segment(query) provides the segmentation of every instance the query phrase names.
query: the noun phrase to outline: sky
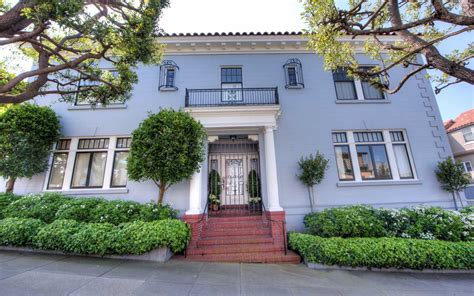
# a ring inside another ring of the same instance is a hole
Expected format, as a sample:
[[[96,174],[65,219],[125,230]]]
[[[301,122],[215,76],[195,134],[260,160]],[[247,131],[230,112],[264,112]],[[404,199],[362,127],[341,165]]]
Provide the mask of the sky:
[[[160,25],[163,30],[168,33],[219,32],[298,31],[306,27],[301,17],[302,5],[298,0],[241,0],[237,1],[223,0],[201,0],[197,1],[187,0],[170,0],[170,7],[164,10]],[[474,108],[474,86],[465,83],[461,83],[449,87],[436,96],[443,120],[454,118],[463,111]],[[441,50],[451,50],[457,48],[464,47],[467,42],[474,42],[474,33],[468,41],[465,37],[447,42]]]

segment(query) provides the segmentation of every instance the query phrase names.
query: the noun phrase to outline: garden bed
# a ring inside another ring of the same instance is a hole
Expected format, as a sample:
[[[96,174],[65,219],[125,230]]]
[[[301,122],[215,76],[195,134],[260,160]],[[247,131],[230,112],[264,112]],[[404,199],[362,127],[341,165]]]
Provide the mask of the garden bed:
[[[189,241],[190,233],[188,225],[176,218],[176,211],[167,206],[152,204],[140,204],[135,202],[118,200],[109,201],[99,198],[73,198],[54,193],[55,194],[43,194],[21,197],[10,195],[0,195],[0,226],[0,244],[4,249],[57,252],[63,254],[98,256],[102,257],[159,261],[169,259],[171,252],[175,253],[184,251]]]
[[[361,267],[371,269],[395,269],[402,270],[406,269],[417,270],[472,270],[474,266],[474,242],[450,242],[435,240],[429,240],[394,238],[324,238],[308,234],[290,233],[289,238],[289,246],[300,254],[307,263],[322,264],[330,266],[337,266],[354,268]]]

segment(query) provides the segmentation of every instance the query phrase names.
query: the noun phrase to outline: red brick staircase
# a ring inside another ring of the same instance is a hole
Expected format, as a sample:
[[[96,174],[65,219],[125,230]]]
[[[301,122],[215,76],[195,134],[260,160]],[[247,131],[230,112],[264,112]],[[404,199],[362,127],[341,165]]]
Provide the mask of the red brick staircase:
[[[267,219],[265,215],[261,216],[223,217],[210,217],[206,220],[201,219],[190,223],[193,231],[193,237],[190,244],[187,249],[185,259],[195,261],[222,262],[274,263],[299,263],[301,258],[289,249],[285,255],[285,242],[283,233],[281,223],[273,222]]]

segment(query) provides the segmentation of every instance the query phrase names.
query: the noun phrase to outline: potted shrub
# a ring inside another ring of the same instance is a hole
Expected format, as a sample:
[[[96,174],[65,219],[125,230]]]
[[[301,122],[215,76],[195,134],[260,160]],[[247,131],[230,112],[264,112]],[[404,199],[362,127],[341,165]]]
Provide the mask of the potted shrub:
[[[250,210],[255,211],[260,211],[261,203],[261,197],[249,197],[249,204]]]
[[[212,211],[218,211],[219,209],[219,205],[221,204],[221,200],[215,195],[214,194],[210,194],[208,198],[209,200],[209,205]]]

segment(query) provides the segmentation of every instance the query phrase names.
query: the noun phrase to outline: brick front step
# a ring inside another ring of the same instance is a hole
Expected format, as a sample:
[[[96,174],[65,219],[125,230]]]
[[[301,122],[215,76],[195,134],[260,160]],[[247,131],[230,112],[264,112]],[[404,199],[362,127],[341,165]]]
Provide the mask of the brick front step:
[[[243,263],[289,263],[296,264],[300,263],[301,258],[298,255],[291,251],[288,251],[287,256],[281,251],[277,252],[270,252],[266,253],[256,252],[247,253],[225,254],[196,255],[189,255],[184,258],[184,256],[176,256],[175,259],[185,259],[191,261],[216,262]]]
[[[261,217],[263,216],[243,216],[239,217],[209,217],[208,219],[208,223],[212,223],[217,222],[215,223],[231,222],[242,221],[240,222],[247,221],[262,221],[265,219]]]
[[[219,254],[229,254],[246,253],[250,253],[273,252],[284,251],[283,245],[275,245],[271,243],[264,244],[247,244],[225,245],[215,245],[201,246],[198,248],[187,249],[187,255],[196,255]]]
[[[221,237],[205,238],[199,240],[198,244],[199,246],[216,245],[223,245],[244,244],[250,244],[269,243],[273,243],[273,239],[270,235],[266,236],[260,235],[256,236],[246,235],[244,236]]]
[[[243,229],[250,228],[263,228],[267,227],[267,228],[271,225],[268,223],[264,223],[260,221],[235,221],[233,222],[224,222],[220,223],[216,222],[209,222],[206,224],[206,228],[214,230],[235,229],[239,228],[240,229],[245,228]]]
[[[268,235],[272,234],[270,228],[252,228],[242,229],[238,228],[240,229],[229,229],[215,230],[211,230],[205,229],[202,233],[202,237],[230,237],[234,236],[255,235]]]

